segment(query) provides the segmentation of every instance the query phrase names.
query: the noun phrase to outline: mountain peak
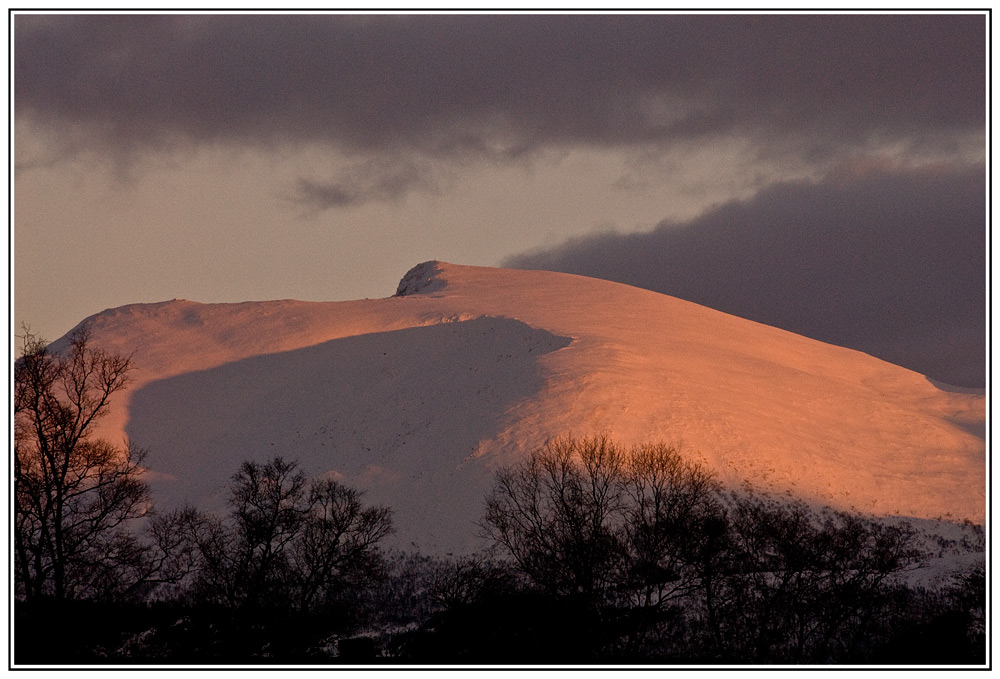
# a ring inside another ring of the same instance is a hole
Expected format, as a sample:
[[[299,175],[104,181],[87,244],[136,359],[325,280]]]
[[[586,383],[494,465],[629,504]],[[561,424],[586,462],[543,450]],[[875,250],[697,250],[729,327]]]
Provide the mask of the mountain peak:
[[[918,374],[868,356],[647,290],[569,274],[467,266],[429,260],[410,269],[399,283],[395,298],[338,302],[277,301],[203,305],[181,301],[104,311],[92,328],[94,346],[136,357],[132,381],[101,425],[100,435],[115,441],[124,436],[151,451],[147,461],[157,505],[167,509],[189,503],[211,510],[225,505],[226,480],[243,459],[265,460],[279,453],[299,461],[307,475],[337,473],[348,483],[398,511],[398,540],[445,551],[476,548],[476,526],[495,468],[521,460],[552,437],[606,432],[624,446],[658,441],[681,444],[686,457],[703,462],[724,485],[736,488],[748,483],[813,503],[874,514],[984,520],[985,395],[943,389]]]

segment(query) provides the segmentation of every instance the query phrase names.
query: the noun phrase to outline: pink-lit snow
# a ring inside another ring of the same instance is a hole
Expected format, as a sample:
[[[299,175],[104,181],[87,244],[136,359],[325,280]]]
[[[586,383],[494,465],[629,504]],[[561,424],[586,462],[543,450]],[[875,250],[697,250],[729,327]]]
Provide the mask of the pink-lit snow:
[[[146,460],[157,506],[168,508],[187,501],[208,510],[224,507],[227,480],[244,458],[265,459],[278,454],[298,460],[309,475],[330,474],[367,492],[366,499],[394,507],[398,544],[434,551],[462,551],[479,547],[476,525],[494,468],[516,461],[551,437],[605,432],[625,444],[659,440],[679,444],[686,455],[705,462],[728,485],[746,482],[805,500],[878,515],[985,520],[985,395],[935,384],[926,377],[859,352],[830,345],[650,291],[567,274],[472,267],[430,262],[415,266],[400,283],[397,297],[346,302],[278,301],[211,305],[182,300],[114,308],[86,319],[96,345],[135,355],[131,387],[118,396],[99,433],[118,441],[124,436],[150,451]]]

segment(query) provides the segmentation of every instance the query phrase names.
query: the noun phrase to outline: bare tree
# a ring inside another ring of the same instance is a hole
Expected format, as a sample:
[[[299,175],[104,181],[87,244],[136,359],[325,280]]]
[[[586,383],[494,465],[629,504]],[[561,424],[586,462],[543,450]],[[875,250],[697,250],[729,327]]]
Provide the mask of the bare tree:
[[[298,603],[301,610],[309,610],[326,602],[345,586],[362,580],[378,568],[376,546],[384,538],[392,532],[391,510],[381,506],[363,506],[361,493],[330,479],[314,481],[308,494],[308,508],[302,528],[292,547],[290,568],[295,581]]]
[[[658,444],[625,449],[603,435],[580,439],[559,439],[546,445],[521,464],[499,470],[487,501],[483,531],[514,558],[520,569],[542,587],[554,593],[598,593],[609,601],[621,600],[632,606],[655,606],[690,589],[691,582],[681,582],[682,566],[691,561],[693,525],[722,511],[716,499],[717,486],[710,473],[698,464],[686,461],[674,447]]]
[[[723,510],[717,498],[720,486],[709,471],[700,465],[685,460],[676,447],[660,443],[643,445],[630,450],[623,467],[622,480],[625,496],[623,525],[629,552],[626,593],[631,597],[630,605],[645,608],[656,607],[669,600],[687,594],[694,585],[695,579],[690,571],[696,559],[694,555],[704,534],[704,525],[718,520]]]
[[[53,354],[42,339],[25,330],[23,353],[15,363],[14,424],[14,552],[15,580],[19,594],[29,600],[40,597],[69,598],[95,596],[100,588],[120,579],[108,575],[123,561],[134,560],[143,549],[128,529],[130,521],[146,514],[150,508],[148,486],[140,479],[142,451],[93,438],[94,425],[107,413],[112,395],[125,388],[132,365],[131,357],[111,354],[91,346],[89,332],[81,328],[70,336],[69,348],[64,353]]]
[[[608,644],[633,657],[653,638],[668,632],[680,614],[676,603],[698,593],[704,528],[722,519],[722,507],[717,498],[718,484],[701,465],[685,459],[675,447],[662,444],[625,448],[601,435],[582,439],[560,439],[550,443],[522,463],[498,471],[481,526],[485,535],[512,558],[517,568],[545,593],[571,604],[571,624],[580,623],[593,644]]]
[[[331,480],[317,480],[310,484],[296,463],[277,457],[265,463],[245,461],[231,480],[230,515],[226,520],[191,511],[188,517],[189,533],[197,555],[198,571],[197,585],[203,594],[232,607],[294,607],[307,611],[323,604],[332,594],[375,566],[378,542],[391,532],[391,510],[378,506],[364,507],[360,493]]]
[[[485,535],[507,551],[524,573],[546,591],[558,595],[572,595],[593,600],[604,595],[621,554],[622,533],[620,519],[622,497],[620,478],[623,463],[623,451],[605,436],[584,439],[557,439],[534,453],[522,464],[497,471],[494,487],[487,500],[482,526]]]
[[[744,493],[731,496],[725,535],[704,565],[712,567],[702,577],[710,634],[720,659],[759,662],[829,662],[850,653],[858,635],[863,635],[897,575],[918,565],[922,555],[915,545],[915,531],[906,523],[890,523],[830,509],[814,510],[802,502]]]
[[[305,494],[306,478],[295,464],[278,457],[266,463],[246,461],[232,477],[230,487],[231,520],[227,523],[217,517],[202,515],[193,511],[189,514],[191,535],[200,557],[200,585],[206,594],[231,606],[257,605],[284,597],[287,593],[281,591],[286,566],[288,545],[298,534],[307,509]]]

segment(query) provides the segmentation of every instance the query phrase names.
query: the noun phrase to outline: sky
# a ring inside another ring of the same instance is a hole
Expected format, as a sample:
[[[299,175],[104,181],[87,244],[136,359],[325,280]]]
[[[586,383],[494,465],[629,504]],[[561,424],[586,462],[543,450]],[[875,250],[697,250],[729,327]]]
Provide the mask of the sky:
[[[13,19],[14,323],[53,341],[89,315],[117,305],[182,298],[206,303],[288,298],[323,301],[389,297],[408,268],[431,258],[461,264],[547,269],[600,277],[644,287],[878,356],[954,386],[985,385],[987,202],[986,173],[987,17],[980,14],[264,14],[18,14]]]

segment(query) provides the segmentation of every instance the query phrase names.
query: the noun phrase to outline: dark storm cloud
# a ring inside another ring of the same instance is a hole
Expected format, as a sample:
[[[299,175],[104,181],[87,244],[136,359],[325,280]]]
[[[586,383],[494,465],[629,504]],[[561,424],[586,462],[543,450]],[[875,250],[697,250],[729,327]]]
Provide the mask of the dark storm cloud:
[[[127,152],[181,141],[267,144],[323,141],[351,150],[411,149],[440,154],[473,153],[509,158],[548,144],[608,145],[665,142],[736,133],[767,144],[793,145],[802,153],[823,154],[872,140],[924,140],[982,129],[984,124],[985,16],[872,14],[856,16],[567,15],[493,16],[141,15],[15,16],[15,111],[58,130],[71,129],[106,151]]]
[[[726,204],[684,224],[664,223],[650,233],[626,235],[606,234],[574,240],[553,250],[514,257],[508,266],[547,269],[603,278],[655,290],[831,343],[855,348],[953,385],[983,387],[985,382],[985,184],[983,169],[930,168],[906,171],[867,171],[833,176],[818,184],[790,183],[769,187],[750,200]]]

